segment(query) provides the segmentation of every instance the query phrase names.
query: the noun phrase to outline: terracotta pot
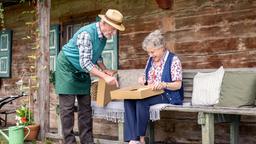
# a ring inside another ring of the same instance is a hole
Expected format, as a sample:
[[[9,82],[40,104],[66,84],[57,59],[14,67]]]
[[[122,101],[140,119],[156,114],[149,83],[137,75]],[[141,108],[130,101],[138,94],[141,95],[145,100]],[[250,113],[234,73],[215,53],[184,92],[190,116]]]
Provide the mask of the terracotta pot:
[[[30,130],[30,132],[28,136],[27,136],[25,140],[36,140],[37,138],[40,127],[39,125],[35,124],[36,125],[31,125],[27,126]],[[26,136],[28,131],[25,127],[24,130],[24,135]]]
[[[166,9],[170,9],[172,5],[172,1],[174,0],[156,0],[157,4],[158,4],[159,8]]]

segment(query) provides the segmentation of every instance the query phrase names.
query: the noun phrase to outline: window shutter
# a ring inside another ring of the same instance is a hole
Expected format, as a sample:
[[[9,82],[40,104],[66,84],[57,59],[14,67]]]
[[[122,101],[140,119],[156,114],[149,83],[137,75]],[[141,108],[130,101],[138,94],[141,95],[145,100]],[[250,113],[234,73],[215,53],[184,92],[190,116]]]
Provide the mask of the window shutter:
[[[5,30],[0,32],[0,77],[5,78],[11,77],[11,66],[12,54],[11,56],[12,50],[12,31],[10,30]]]
[[[52,27],[51,25],[50,32],[50,39],[49,41],[50,45],[49,43],[50,51],[50,69],[51,71],[55,71],[56,63],[56,61],[57,55],[59,51],[59,32],[60,32],[59,30],[60,26],[58,25],[53,25]]]

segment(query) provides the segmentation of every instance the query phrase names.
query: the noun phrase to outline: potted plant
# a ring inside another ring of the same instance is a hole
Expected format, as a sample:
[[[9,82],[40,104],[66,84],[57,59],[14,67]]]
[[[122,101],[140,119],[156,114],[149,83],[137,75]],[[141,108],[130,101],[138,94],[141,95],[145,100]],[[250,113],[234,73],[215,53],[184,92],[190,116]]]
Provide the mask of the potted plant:
[[[22,125],[26,126],[30,129],[30,133],[29,134],[25,140],[35,140],[37,137],[39,130],[39,125],[34,123],[33,113],[32,112],[26,105],[23,105],[17,109],[16,112],[16,117],[17,123],[15,124],[20,125]],[[25,136],[27,133],[27,129],[24,129]]]

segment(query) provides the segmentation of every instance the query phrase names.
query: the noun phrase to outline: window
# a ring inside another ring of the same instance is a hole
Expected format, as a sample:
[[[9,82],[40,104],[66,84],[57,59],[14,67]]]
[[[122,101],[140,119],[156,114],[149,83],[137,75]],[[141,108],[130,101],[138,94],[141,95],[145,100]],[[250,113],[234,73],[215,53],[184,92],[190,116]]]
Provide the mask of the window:
[[[50,52],[50,69],[51,71],[55,71],[56,65],[56,59],[59,49],[59,27],[60,29],[59,25],[53,25],[55,26],[51,26],[50,30],[50,34],[49,38],[50,38],[49,42]]]
[[[12,42],[12,31],[10,30],[5,30],[0,32],[0,77],[5,77],[3,78],[11,77],[11,58]]]
[[[107,68],[110,69],[117,70],[118,68],[118,34],[117,34],[113,36],[112,37],[109,41],[108,39],[107,42],[102,54],[103,60],[104,63]]]
[[[65,41],[67,42],[72,38],[75,33],[76,32],[82,27],[88,24],[91,24],[88,22],[84,23],[74,24],[71,24],[66,26],[66,32],[67,36],[66,34],[66,40]]]

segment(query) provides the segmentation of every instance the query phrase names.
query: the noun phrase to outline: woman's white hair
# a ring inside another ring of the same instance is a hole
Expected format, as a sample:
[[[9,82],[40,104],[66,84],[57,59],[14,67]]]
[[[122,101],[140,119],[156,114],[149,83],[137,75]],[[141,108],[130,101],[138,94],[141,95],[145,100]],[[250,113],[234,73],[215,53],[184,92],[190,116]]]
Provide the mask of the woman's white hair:
[[[142,47],[146,52],[148,48],[164,48],[165,46],[165,41],[164,37],[159,29],[156,30],[152,32],[147,36],[145,38],[142,44]]]

